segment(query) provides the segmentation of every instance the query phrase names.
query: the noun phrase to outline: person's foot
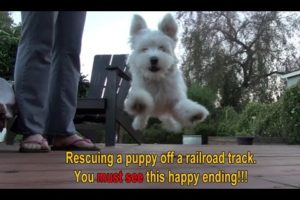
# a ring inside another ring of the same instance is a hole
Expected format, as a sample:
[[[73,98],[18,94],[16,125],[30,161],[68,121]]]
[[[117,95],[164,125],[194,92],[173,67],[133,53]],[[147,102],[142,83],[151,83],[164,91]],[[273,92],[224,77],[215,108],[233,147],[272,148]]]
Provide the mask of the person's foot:
[[[55,150],[64,150],[85,151],[99,151],[100,149],[94,144],[93,144],[91,140],[87,139],[85,139],[76,134],[73,135],[65,137],[56,137],[53,142],[53,147],[50,149]]]
[[[50,148],[47,141],[43,136],[39,134],[35,134],[27,137],[21,142],[19,151],[25,153],[32,153],[49,152],[50,150]]]

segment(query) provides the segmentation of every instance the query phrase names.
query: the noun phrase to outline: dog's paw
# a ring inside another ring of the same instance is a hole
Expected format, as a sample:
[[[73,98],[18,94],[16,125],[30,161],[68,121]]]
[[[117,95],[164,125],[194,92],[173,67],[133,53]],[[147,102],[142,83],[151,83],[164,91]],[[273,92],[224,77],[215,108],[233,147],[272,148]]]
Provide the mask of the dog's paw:
[[[204,115],[203,113],[198,113],[194,115],[190,118],[191,123],[192,122],[199,121],[203,121]]]
[[[172,118],[174,117],[161,117],[159,118],[162,122],[162,125],[163,129],[167,130],[168,131],[174,133],[180,133],[182,129],[182,127],[177,121]]]
[[[135,117],[133,121],[132,126],[134,130],[142,130],[146,127],[148,119],[148,117],[142,117],[139,116]]]
[[[134,121],[132,124],[132,128],[135,130],[143,130],[146,126],[145,125],[140,123],[141,122]]]
[[[139,91],[133,92],[130,94],[128,96],[124,104],[125,111],[132,115],[138,115],[150,112],[153,108],[153,100],[149,93],[145,91],[141,90]]]
[[[168,131],[173,133],[178,134],[181,132],[182,128],[182,126],[178,123],[174,124],[171,124],[173,125],[169,126],[165,124],[163,124],[163,128]]]
[[[129,114],[133,115],[137,115],[142,114],[147,110],[147,105],[145,101],[141,98],[136,97],[136,98],[129,99],[129,100],[125,102],[125,112],[126,110]]]
[[[137,100],[138,101],[134,102],[131,108],[132,111],[138,114],[140,114],[144,112],[145,112],[146,108],[146,104],[143,103],[145,102],[140,102]]]
[[[194,111],[192,111],[190,115],[189,120],[192,124],[197,122],[201,122],[205,120],[209,114],[208,110],[203,106],[198,104]]]
[[[209,111],[203,106],[195,102],[188,99],[184,100],[183,100],[176,105],[175,108],[175,112],[178,120],[185,126],[190,126],[195,123],[197,122],[201,122],[205,120],[209,114]]]

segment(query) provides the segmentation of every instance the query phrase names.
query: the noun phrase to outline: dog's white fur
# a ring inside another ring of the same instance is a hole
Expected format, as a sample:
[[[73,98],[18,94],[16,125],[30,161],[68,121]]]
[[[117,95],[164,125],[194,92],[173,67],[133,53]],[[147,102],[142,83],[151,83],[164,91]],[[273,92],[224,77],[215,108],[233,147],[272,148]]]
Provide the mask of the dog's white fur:
[[[178,61],[174,52],[177,40],[177,25],[171,14],[167,14],[158,26],[159,30],[155,31],[149,30],[144,19],[140,15],[135,15],[132,21],[130,33],[130,41],[133,52],[129,55],[128,62],[129,67],[132,77],[131,88],[125,101],[124,106],[126,112],[135,116],[132,126],[136,130],[141,130],[146,127],[149,117],[157,117],[163,122],[163,126],[168,130],[174,132],[179,132],[183,126],[190,126],[195,122],[203,121],[209,114],[205,107],[187,98],[187,88],[181,72],[177,66]]]
[[[4,110],[2,111],[0,109],[0,112],[3,112],[4,111],[6,119],[7,118],[12,118],[13,116],[13,108],[15,105],[15,97],[14,92],[11,85],[4,79],[2,78],[0,78],[0,103],[3,107]]]

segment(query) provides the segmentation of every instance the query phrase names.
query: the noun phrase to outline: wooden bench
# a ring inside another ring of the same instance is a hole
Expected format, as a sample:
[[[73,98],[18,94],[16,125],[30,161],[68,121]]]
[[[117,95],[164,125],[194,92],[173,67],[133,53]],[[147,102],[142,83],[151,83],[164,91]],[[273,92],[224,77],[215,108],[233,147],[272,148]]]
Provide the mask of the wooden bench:
[[[90,85],[86,98],[78,99],[78,103],[77,107],[76,116],[74,120],[75,124],[81,123],[87,121],[104,123],[105,129],[105,146],[114,146],[116,141],[116,137],[118,134],[120,125],[139,145],[141,142],[142,133],[133,129],[131,125],[133,118],[123,111],[123,104],[130,87],[130,76],[128,72],[128,68],[126,65],[126,54],[119,55],[95,55]]]
[[[116,136],[119,134],[120,126],[139,144],[141,144],[141,139],[142,133],[139,131],[135,131],[131,126],[133,118],[123,111],[123,105],[129,89],[130,87],[130,76],[128,72],[128,68],[126,65],[126,54],[122,54],[120,55],[96,55],[94,59],[91,81],[87,96],[88,97],[79,99],[78,100],[76,115],[74,119],[75,124],[86,122],[93,122],[104,123],[105,131],[105,142],[106,146],[114,146],[116,141]],[[14,144],[16,133],[9,130],[6,139],[6,144]],[[80,133],[84,136],[88,134]],[[93,141],[97,143],[101,141]],[[11,122],[9,126],[11,126]]]

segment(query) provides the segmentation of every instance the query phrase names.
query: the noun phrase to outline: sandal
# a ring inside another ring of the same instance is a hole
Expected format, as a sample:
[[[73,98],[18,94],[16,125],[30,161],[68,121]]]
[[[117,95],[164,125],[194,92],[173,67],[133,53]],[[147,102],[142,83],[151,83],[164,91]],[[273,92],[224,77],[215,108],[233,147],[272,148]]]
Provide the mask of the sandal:
[[[46,139],[44,138],[42,139],[38,141],[39,140],[34,140],[22,141],[20,145],[19,152],[26,153],[46,153],[50,151],[50,146],[49,148],[48,143]],[[25,143],[26,144],[36,144],[40,145],[40,148],[32,148],[26,147]]]
[[[80,138],[82,139],[77,139],[71,143],[66,145],[59,146],[53,145],[51,149],[51,150],[62,151],[100,151],[100,147],[99,149],[96,145],[94,145],[91,147],[87,147],[77,146],[76,143],[81,142],[85,142],[91,144],[92,144],[92,141],[90,139],[86,139]]]

